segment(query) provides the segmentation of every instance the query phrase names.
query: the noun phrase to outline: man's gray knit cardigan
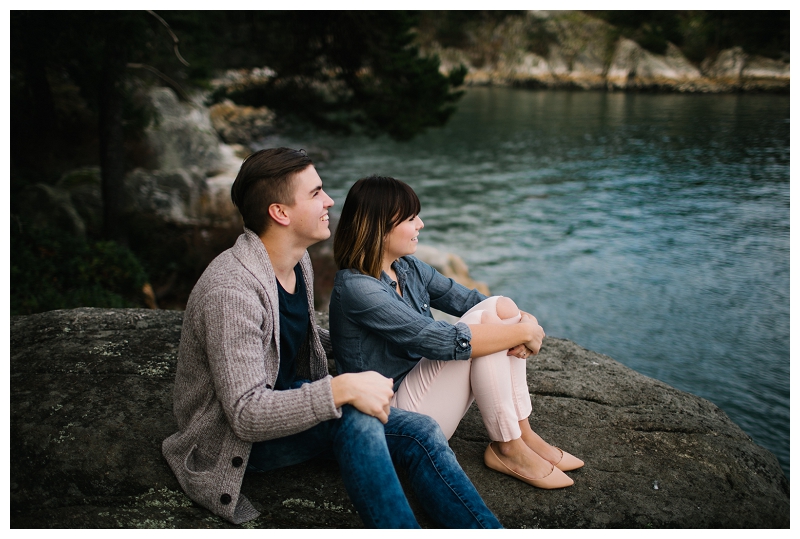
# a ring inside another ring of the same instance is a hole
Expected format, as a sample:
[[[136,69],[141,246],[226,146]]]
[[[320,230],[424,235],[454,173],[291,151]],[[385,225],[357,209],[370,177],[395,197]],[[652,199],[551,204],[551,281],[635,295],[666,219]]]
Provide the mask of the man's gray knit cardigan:
[[[279,306],[276,279],[265,246],[253,231],[246,229],[235,244],[212,261],[193,289],[185,313],[179,350],[174,395],[174,412],[179,430],[163,442],[162,451],[183,489],[190,498],[220,516],[237,524],[256,518],[260,514],[240,491],[252,443],[287,436],[307,429],[323,421],[341,417],[341,409],[335,408],[325,349],[331,351],[328,331],[317,328],[313,305],[313,274],[308,252],[300,261],[307,291],[311,332],[298,353],[298,376],[316,381],[291,391],[271,391],[279,372],[280,354]]]

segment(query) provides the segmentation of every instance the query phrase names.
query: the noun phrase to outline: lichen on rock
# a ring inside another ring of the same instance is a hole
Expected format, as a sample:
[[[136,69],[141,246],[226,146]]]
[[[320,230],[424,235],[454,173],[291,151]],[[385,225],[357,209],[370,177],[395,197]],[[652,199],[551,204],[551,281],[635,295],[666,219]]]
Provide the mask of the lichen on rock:
[[[533,403],[532,426],[545,439],[587,461],[585,467],[570,473],[576,485],[557,491],[541,490],[485,468],[481,456],[489,441],[476,407],[470,408],[450,442],[461,465],[503,525],[512,528],[789,528],[789,485],[774,455],[756,444],[714,404],[637,373],[610,358],[584,349],[570,341],[547,337],[539,355],[528,360],[529,388]],[[161,442],[177,428],[172,414],[172,392],[183,313],[179,311],[80,308],[11,318],[10,510],[11,528],[236,528],[194,503],[182,492],[161,453]],[[302,465],[244,477],[243,491],[262,513],[247,528],[357,528],[363,525],[347,496],[335,462],[321,458]],[[437,526],[411,494],[411,505],[424,527]],[[319,323],[327,325],[327,315],[318,312]]]

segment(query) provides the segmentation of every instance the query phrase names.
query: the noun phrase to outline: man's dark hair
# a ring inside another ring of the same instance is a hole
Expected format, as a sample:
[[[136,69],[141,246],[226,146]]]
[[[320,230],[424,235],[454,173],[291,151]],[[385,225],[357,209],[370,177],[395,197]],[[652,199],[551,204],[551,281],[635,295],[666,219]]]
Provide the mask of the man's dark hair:
[[[282,147],[261,150],[250,155],[244,161],[231,188],[231,199],[242,215],[245,226],[260,235],[268,228],[270,220],[268,209],[270,205],[276,203],[290,205],[294,204],[291,178],[313,164],[305,151]]]

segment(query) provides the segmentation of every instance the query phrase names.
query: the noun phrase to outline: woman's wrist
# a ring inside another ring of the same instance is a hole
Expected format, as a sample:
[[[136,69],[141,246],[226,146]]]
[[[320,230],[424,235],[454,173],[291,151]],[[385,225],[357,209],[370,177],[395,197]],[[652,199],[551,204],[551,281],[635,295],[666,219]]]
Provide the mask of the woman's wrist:
[[[535,325],[530,323],[520,323],[516,325],[522,328],[522,333],[520,342],[515,344],[525,344],[531,342],[535,337]]]

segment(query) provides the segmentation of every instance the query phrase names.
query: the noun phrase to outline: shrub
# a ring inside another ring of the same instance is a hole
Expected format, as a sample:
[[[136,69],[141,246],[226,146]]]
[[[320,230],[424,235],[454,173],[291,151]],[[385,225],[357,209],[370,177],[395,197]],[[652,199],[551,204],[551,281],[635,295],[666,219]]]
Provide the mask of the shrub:
[[[62,231],[51,229],[34,229],[12,221],[11,234],[11,315],[29,314],[57,309],[81,307],[144,307],[142,288],[147,281],[147,275],[138,259],[129,249],[111,241],[88,242]]]

